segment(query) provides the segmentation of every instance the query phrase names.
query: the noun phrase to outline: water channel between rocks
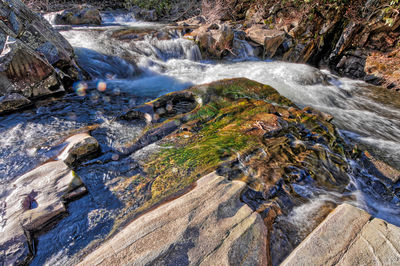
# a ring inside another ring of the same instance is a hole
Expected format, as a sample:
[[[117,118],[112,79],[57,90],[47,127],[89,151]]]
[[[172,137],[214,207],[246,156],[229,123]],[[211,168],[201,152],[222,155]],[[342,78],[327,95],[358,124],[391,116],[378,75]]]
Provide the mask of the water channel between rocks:
[[[50,264],[48,265],[74,263],[74,255],[94,240],[105,237],[113,227],[113,220],[123,205],[106,187],[120,178],[135,175],[135,160],[131,157],[119,158],[113,151],[139,135],[141,126],[131,122],[115,121],[115,117],[133,107],[170,92],[185,89],[192,85],[206,83],[225,78],[244,77],[272,86],[300,107],[310,106],[334,116],[333,121],[345,139],[367,148],[376,156],[395,167],[400,169],[400,101],[376,88],[359,81],[336,77],[327,71],[300,64],[261,61],[253,57],[251,48],[243,42],[243,49],[238,57],[224,61],[204,61],[197,46],[191,41],[182,38],[182,30],[162,25],[137,22],[125,15],[116,16],[104,14],[105,25],[98,27],[78,27],[62,31],[62,35],[74,46],[80,66],[92,77],[92,81],[82,81],[74,85],[76,91],[55,102],[44,101],[36,108],[0,118],[0,198],[5,197],[12,188],[6,187],[12,180],[56,155],[63,148],[56,145],[60,140],[82,127],[97,124],[101,126],[91,134],[100,142],[103,157],[113,158],[105,163],[90,163],[77,169],[77,173],[83,180],[89,191],[89,195],[69,205],[69,214],[52,230],[39,238],[37,255],[31,265]],[[400,206],[396,196],[388,202],[380,199],[378,191],[371,188],[372,175],[369,182],[355,177],[355,172],[350,186],[356,198],[356,204],[396,225],[400,225]],[[307,218],[326,201],[335,201],[341,196],[329,193],[307,191],[303,193],[315,193],[315,200],[296,209],[286,218],[300,227],[307,227]],[[134,32],[166,32],[162,35],[152,34],[136,40],[115,37],[123,30]],[[363,172],[353,161],[355,171]],[[307,190],[306,186],[299,189]]]

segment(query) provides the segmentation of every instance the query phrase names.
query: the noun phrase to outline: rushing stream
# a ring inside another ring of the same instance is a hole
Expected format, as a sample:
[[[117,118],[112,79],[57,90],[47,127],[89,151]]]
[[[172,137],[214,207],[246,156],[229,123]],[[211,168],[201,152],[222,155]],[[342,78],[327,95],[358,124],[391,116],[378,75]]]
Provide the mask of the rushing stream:
[[[48,265],[73,263],[75,254],[94,240],[106,236],[112,226],[113,219],[121,208],[121,204],[105,186],[119,176],[134,176],[134,160],[130,157],[119,159],[113,151],[140,133],[136,124],[112,120],[118,115],[135,106],[169,92],[181,90],[195,84],[206,83],[224,78],[245,77],[274,87],[283,95],[295,102],[299,107],[310,106],[334,116],[334,122],[345,138],[367,148],[375,155],[396,168],[400,168],[400,101],[398,96],[392,98],[389,92],[381,93],[381,90],[360,81],[336,77],[327,71],[300,64],[261,61],[253,57],[252,48],[244,42],[241,54],[234,59],[221,62],[202,60],[199,49],[192,41],[183,39],[179,29],[162,25],[137,22],[127,14],[114,15],[108,12],[103,18],[105,26],[97,27],[78,27],[60,32],[74,46],[80,66],[93,78],[89,81],[81,81],[75,85],[76,91],[55,102],[43,101],[37,108],[6,116],[0,118],[0,198],[8,193],[7,183],[60,152],[59,141],[77,129],[94,124],[101,124],[92,134],[101,144],[103,157],[112,158],[103,164],[88,164],[76,170],[89,190],[89,195],[69,205],[69,216],[65,218],[52,230],[39,238],[38,253],[31,265],[50,264]],[[395,224],[400,225],[400,213],[399,200],[394,198],[390,202],[379,200],[379,193],[370,188],[375,177],[362,173],[369,178],[368,182],[354,178],[362,171],[354,161],[354,176],[350,185],[357,200],[356,204]],[[305,212],[310,212],[326,199],[335,201],[338,195],[318,195],[314,202],[294,212],[292,219],[300,224],[306,221]],[[127,28],[139,31],[156,30],[166,32],[161,39],[153,33],[138,40],[115,38],[115,33]]]

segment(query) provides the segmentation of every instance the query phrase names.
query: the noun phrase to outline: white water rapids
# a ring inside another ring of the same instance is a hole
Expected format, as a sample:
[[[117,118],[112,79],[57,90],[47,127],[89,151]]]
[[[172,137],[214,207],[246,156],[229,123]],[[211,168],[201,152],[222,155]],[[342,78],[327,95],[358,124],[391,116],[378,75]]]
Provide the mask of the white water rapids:
[[[361,81],[337,77],[331,74],[326,70],[319,70],[308,65],[258,60],[252,56],[251,48],[243,44],[242,56],[233,60],[221,62],[209,61],[201,61],[201,56],[196,45],[191,41],[180,38],[178,34],[171,40],[159,40],[151,38],[133,43],[110,40],[111,31],[97,32],[86,28],[62,32],[64,36],[75,47],[84,47],[107,55],[130,54],[144,74],[139,77],[118,79],[118,73],[122,71],[129,72],[129,67],[121,66],[110,71],[116,79],[106,81],[112,89],[116,87],[133,95],[151,97],[156,97],[169,92],[183,89],[193,84],[207,83],[226,78],[245,77],[271,86],[301,107],[309,106],[334,116],[334,122],[343,134],[357,142],[367,145],[372,151],[400,169],[400,102],[398,94],[389,91],[381,93],[380,88],[376,88]],[[129,25],[140,28],[151,27],[151,24],[130,22]],[[96,61],[96,68],[105,69],[107,63]],[[161,26],[156,24],[152,27],[158,28]]]
[[[101,128],[94,134],[101,144],[102,152],[106,154],[125,141],[132,139],[139,133],[135,124],[112,122],[114,117],[132,107],[170,92],[184,89],[196,84],[206,83],[226,78],[245,77],[271,86],[301,107],[309,106],[334,116],[333,121],[347,140],[361,145],[386,162],[400,169],[400,96],[369,85],[360,81],[337,77],[324,70],[320,70],[306,65],[281,62],[263,61],[253,57],[252,48],[245,41],[237,40],[237,45],[243,48],[236,58],[223,61],[210,61],[202,60],[200,52],[194,42],[181,38],[183,34],[179,30],[162,25],[137,22],[130,15],[105,13],[103,19],[105,25],[98,27],[75,27],[60,33],[75,47],[79,65],[93,78],[89,81],[82,81],[76,84],[76,93],[69,94],[62,100],[44,105],[32,110],[0,118],[0,198],[8,192],[7,184],[13,179],[50,158],[59,151],[53,144],[73,129],[96,123],[102,123]],[[74,263],[74,255],[94,240],[106,236],[112,226],[112,221],[121,206],[103,185],[117,176],[133,176],[130,158],[125,159],[101,165],[84,167],[78,171],[89,191],[89,196],[70,204],[69,209],[70,215],[62,220],[55,229],[39,238],[38,253],[31,265]],[[351,202],[368,210],[375,215],[400,226],[400,202],[395,196],[391,202],[381,200],[368,182],[355,179],[355,172],[350,185],[358,202]],[[313,194],[315,199],[312,203],[296,208],[288,219],[302,227],[316,210],[326,201],[339,202],[340,194],[311,191],[299,186],[295,190]],[[159,38],[149,35],[140,39],[118,40],[112,36],[117,30],[131,29],[164,31],[169,38]],[[376,178],[365,173],[371,182]]]

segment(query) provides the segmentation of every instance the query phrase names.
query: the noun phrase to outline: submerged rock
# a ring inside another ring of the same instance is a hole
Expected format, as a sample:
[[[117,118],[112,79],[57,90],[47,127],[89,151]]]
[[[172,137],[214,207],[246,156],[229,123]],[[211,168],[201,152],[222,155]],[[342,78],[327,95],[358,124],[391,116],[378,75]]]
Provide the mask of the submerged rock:
[[[225,265],[237,265],[245,263],[251,265],[267,265],[266,248],[267,231],[260,215],[255,212],[240,200],[240,195],[247,185],[240,181],[229,181],[215,173],[211,173],[197,181],[195,188],[183,196],[165,204],[148,213],[144,214],[125,228],[82,261],[79,265],[109,265],[122,264],[143,265],[147,264],[172,265],[211,265],[217,263]]]
[[[0,14],[4,19],[0,26],[0,48],[2,52],[0,56],[0,96],[17,93],[29,99],[46,96],[57,92],[64,91],[64,86],[68,87],[77,76],[77,70],[73,58],[73,50],[69,43],[56,31],[52,27],[44,18],[39,15],[34,13],[19,0],[13,0],[0,3]],[[11,111],[16,108],[14,104],[10,109],[4,111]]]

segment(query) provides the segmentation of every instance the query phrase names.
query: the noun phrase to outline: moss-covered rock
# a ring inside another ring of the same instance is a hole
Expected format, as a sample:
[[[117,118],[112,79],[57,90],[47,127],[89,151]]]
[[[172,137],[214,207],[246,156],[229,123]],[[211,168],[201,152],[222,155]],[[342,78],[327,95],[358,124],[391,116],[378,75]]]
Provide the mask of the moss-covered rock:
[[[114,189],[121,191],[128,189],[134,191],[132,199],[126,206],[134,210],[128,216],[135,215],[164,201],[174,197],[189,187],[201,177],[214,171],[231,179],[244,180],[256,194],[261,196],[263,203],[255,203],[254,207],[261,213],[267,209],[264,201],[275,202],[292,207],[298,202],[304,202],[305,196],[297,194],[291,184],[296,183],[304,183],[334,191],[343,191],[349,180],[347,174],[346,148],[337,134],[334,126],[330,123],[331,117],[309,108],[301,110],[289,100],[283,97],[274,88],[243,78],[217,81],[209,84],[196,86],[184,91],[172,93],[132,110],[123,117],[145,119],[149,122],[143,133],[125,152],[133,153],[152,143],[156,143],[158,147],[140,158],[140,174]],[[251,195],[246,195],[247,200],[254,201]]]

